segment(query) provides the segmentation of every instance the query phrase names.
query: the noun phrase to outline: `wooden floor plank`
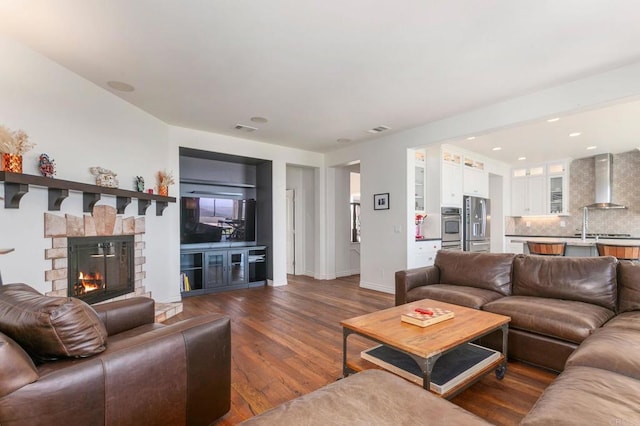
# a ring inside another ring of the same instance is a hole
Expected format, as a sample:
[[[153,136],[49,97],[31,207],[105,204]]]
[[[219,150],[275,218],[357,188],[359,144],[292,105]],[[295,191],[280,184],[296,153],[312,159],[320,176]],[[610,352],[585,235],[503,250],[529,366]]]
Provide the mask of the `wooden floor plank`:
[[[282,403],[317,389],[338,379],[342,373],[342,331],[339,321],[394,306],[393,295],[360,288],[358,276],[322,281],[302,276],[288,276],[288,286],[258,288],[185,298],[183,312],[167,321],[169,323],[207,313],[218,312],[228,315],[232,322],[232,395],[230,412],[216,424],[221,426],[232,425]],[[506,377],[501,382],[492,375],[488,375],[453,399],[454,403],[497,425],[516,425],[534,404],[544,389],[556,377],[553,373],[520,363],[510,362]],[[357,336],[350,336],[348,353],[352,356],[375,344]]]

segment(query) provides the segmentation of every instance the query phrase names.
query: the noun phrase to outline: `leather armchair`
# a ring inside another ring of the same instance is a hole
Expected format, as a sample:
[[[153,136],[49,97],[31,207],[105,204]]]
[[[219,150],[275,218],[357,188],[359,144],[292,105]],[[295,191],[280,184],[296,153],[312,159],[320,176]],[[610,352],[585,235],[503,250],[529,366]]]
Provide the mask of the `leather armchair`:
[[[0,377],[9,374],[27,383],[12,383],[0,398],[0,425],[139,425],[144,424],[209,425],[230,409],[230,371],[231,359],[230,320],[225,316],[214,314],[193,318],[169,325],[154,324],[154,300],[147,298],[133,298],[125,300],[93,306],[107,332],[106,349],[98,354],[82,358],[64,358],[35,365],[15,341],[0,332]],[[27,365],[25,374],[16,375],[15,365],[29,364],[35,371],[35,376]]]

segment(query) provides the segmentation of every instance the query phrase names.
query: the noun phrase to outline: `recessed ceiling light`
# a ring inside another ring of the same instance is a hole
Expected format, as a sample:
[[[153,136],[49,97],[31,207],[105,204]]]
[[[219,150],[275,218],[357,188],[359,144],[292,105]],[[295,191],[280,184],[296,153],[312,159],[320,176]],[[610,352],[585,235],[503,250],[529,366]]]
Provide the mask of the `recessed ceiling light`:
[[[268,121],[268,119],[264,117],[256,116],[252,117],[249,119],[253,122],[260,123],[267,123]]]
[[[380,126],[367,130],[367,132],[377,134],[375,133],[380,133],[390,129],[391,128],[385,125],[380,125]]]
[[[115,90],[125,92],[132,92],[136,89],[131,85],[120,81],[110,81],[106,84],[110,87]]]
[[[597,148],[597,146],[589,146],[585,149],[589,150],[593,150]]]
[[[522,156],[517,158],[519,159],[517,160],[521,161],[526,160],[526,157]]]
[[[581,135],[581,133],[579,132],[572,132],[574,133],[570,133],[569,136],[570,137],[576,137]]]
[[[347,143],[351,142],[351,139],[347,138],[338,138],[337,141],[339,143]]]
[[[497,147],[493,147],[492,150],[493,151],[500,151],[502,148],[498,146]]]
[[[471,136],[466,139],[470,141],[475,139],[477,138],[475,136]]]
[[[559,121],[561,119],[558,117],[553,117],[555,118],[551,118],[546,121],[550,123]]]

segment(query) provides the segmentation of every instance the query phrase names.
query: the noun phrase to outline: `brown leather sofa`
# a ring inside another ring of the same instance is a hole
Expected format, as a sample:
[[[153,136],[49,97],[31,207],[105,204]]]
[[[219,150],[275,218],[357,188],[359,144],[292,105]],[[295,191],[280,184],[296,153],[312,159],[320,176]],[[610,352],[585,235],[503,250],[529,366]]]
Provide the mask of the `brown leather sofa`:
[[[436,257],[434,266],[396,272],[396,305],[425,298],[429,298],[497,313],[511,317],[509,328],[509,357],[561,372],[567,359],[583,340],[615,316],[617,308],[617,260],[613,257],[588,257],[580,258],[439,251]],[[482,343],[499,349],[502,335],[496,334],[485,338]]]
[[[523,421],[522,425],[577,424],[640,424],[640,356],[640,262],[618,261],[614,257],[576,258],[526,255],[441,252],[437,254],[434,266],[396,272],[396,305],[424,298],[430,298],[473,307],[510,316],[509,357],[562,372],[543,394]],[[489,337],[483,344],[499,345]],[[499,297],[493,296],[501,291],[505,292]],[[509,269],[509,280],[504,276]],[[463,295],[467,288],[474,289]]]
[[[134,298],[90,307],[76,299],[45,297],[23,283],[0,286],[0,413],[0,425],[115,425],[170,424],[209,425],[230,409],[230,366],[231,362],[230,323],[229,318],[216,314],[203,316],[168,325],[154,323],[154,300],[147,298]]]

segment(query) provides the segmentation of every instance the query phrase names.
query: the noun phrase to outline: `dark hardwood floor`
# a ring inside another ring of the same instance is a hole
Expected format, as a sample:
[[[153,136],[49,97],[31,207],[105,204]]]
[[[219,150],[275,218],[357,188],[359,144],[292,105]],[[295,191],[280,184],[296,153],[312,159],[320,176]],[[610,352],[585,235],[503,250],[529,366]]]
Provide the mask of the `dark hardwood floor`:
[[[222,312],[232,319],[232,377],[231,410],[217,425],[233,425],[279,404],[319,388],[338,379],[342,373],[342,331],[339,324],[341,320],[393,306],[393,295],[358,288],[359,276],[333,280],[321,281],[299,276],[288,276],[288,286],[259,288],[185,298],[183,312],[167,321],[171,323],[205,313]],[[551,381],[555,378],[555,374],[520,363],[510,362],[506,377],[501,382],[493,375],[488,375],[453,399],[454,403],[497,425],[516,425],[528,411]],[[373,345],[355,335],[349,338],[350,356],[357,356],[361,350]]]

